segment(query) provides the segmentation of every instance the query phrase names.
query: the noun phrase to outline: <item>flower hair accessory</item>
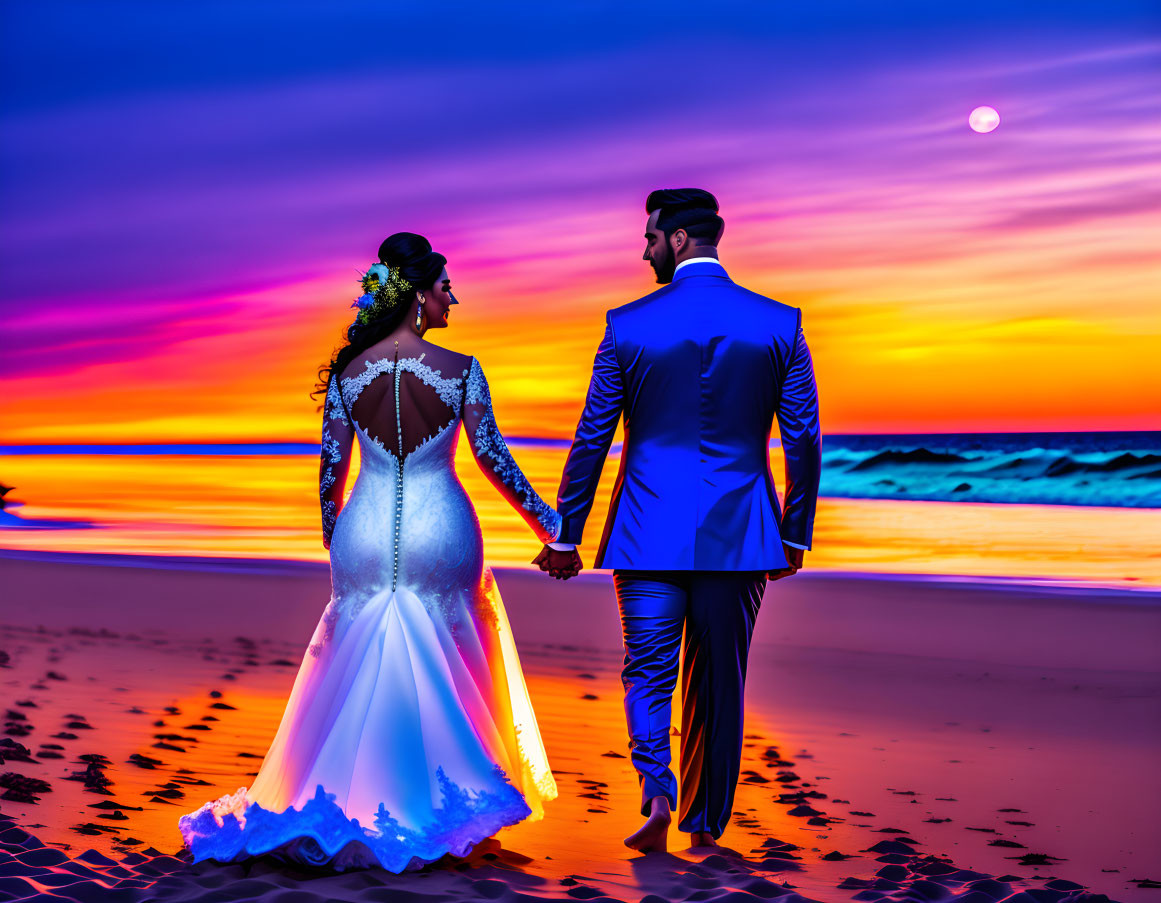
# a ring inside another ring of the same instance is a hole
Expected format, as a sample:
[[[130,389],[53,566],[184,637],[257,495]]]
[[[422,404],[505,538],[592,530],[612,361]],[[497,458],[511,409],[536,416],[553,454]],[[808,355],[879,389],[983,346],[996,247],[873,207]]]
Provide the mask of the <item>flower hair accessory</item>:
[[[362,325],[381,317],[399,306],[403,298],[414,286],[400,275],[399,267],[391,268],[382,263],[376,263],[370,267],[366,273],[361,275],[360,282],[364,294],[353,302],[351,306],[358,309],[355,319],[355,324]]]

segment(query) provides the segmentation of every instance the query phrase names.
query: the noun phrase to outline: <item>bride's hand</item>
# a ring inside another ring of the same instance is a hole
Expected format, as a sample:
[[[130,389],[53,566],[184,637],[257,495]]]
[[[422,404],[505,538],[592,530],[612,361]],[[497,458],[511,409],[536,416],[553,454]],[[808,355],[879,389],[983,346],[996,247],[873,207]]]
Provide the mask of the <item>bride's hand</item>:
[[[578,575],[584,565],[577,550],[563,551],[557,551],[546,545],[531,563],[538,565],[542,571],[546,572],[555,578],[566,580]]]

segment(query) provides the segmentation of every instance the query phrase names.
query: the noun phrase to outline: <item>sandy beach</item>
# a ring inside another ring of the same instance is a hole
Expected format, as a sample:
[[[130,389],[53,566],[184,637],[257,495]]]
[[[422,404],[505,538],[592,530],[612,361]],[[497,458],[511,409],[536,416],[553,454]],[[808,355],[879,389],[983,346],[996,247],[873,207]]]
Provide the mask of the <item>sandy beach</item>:
[[[307,639],[330,592],[327,569],[312,563],[4,552],[0,556],[0,659],[6,714],[0,801],[0,898],[96,900],[439,900],[500,899],[732,900],[736,899],[1054,901],[1155,899],[1161,841],[1161,782],[1154,762],[1161,735],[1161,597],[1154,591],[1006,580],[873,576],[806,572],[768,587],[751,654],[746,749],[734,820],[718,854],[691,853],[674,831],[669,854],[639,857],[620,844],[636,822],[636,780],[628,763],[619,685],[619,629],[609,576],[591,573],[562,586],[528,570],[496,571],[561,794],[542,821],[510,828],[466,863],[444,863],[412,874],[307,872],[263,859],[238,865],[190,864],[175,827],[178,815],[248,782],[273,734]]]

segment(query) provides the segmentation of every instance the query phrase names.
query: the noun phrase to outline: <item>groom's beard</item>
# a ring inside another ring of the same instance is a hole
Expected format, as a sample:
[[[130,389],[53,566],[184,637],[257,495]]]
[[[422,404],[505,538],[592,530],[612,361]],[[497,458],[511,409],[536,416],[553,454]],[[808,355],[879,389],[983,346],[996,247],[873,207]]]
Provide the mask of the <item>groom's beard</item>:
[[[651,265],[656,273],[656,282],[663,285],[671,283],[673,279],[676,265],[675,256],[671,248],[667,248],[667,252],[664,258],[659,262],[651,260]]]

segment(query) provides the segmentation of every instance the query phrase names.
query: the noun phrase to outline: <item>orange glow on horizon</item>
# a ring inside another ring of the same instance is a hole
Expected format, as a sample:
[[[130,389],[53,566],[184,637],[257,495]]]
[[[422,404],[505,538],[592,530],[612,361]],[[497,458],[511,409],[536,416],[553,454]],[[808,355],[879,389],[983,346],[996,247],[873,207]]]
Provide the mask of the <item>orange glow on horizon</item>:
[[[971,231],[963,210],[973,202],[948,191],[952,215],[938,205],[878,223],[875,211],[802,211],[788,221],[768,219],[775,201],[743,204],[722,245],[722,258],[736,282],[802,309],[819,383],[825,433],[950,432],[1161,429],[1161,369],[1151,365],[1161,345],[1161,312],[1154,302],[1158,268],[1144,248],[1157,226],[1148,216],[1120,216],[1098,230],[1090,223],[1002,236]],[[192,313],[186,332],[129,360],[72,368],[62,359],[6,381],[0,443],[223,441],[317,441],[320,418],[311,397],[315,375],[348,324],[354,281],[339,275],[188,303],[191,309],[229,310],[199,321]],[[490,259],[479,250],[449,264],[462,304],[453,309],[452,328],[429,334],[431,340],[478,356],[490,379],[501,429],[507,434],[570,438],[583,403],[605,310],[656,289],[630,241],[590,222],[592,248],[560,247],[561,258],[520,262]],[[925,235],[930,215],[963,217],[962,242],[934,242]],[[345,275],[352,262],[334,261],[331,272]],[[512,243],[536,243],[532,235],[512,235]]]

